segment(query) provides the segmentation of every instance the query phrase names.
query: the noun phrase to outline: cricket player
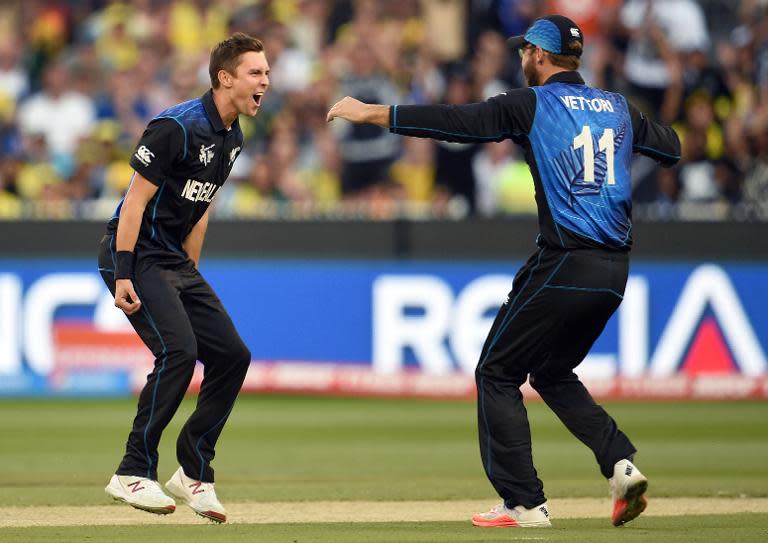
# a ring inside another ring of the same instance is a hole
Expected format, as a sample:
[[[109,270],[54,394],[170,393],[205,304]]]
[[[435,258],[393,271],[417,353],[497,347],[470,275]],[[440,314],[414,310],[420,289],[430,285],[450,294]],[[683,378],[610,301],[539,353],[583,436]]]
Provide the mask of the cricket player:
[[[519,387],[527,380],[570,431],[593,451],[602,475],[608,480],[613,499],[612,523],[617,526],[636,518],[646,507],[647,479],[632,462],[636,448],[608,414],[593,399],[574,372],[622,300],[627,279],[632,236],[630,163],[634,151],[648,156],[669,167],[680,159],[680,141],[673,130],[649,120],[621,95],[587,86],[578,72],[583,45],[582,30],[568,18],[556,15],[537,19],[522,36],[510,37],[509,46],[518,50],[529,88],[513,90],[476,104],[408,106],[369,105],[347,97],[335,104],[328,113],[328,121],[336,118],[388,127],[392,133],[457,142],[491,142],[509,139],[522,146],[535,183],[540,232],[535,244],[539,247],[518,272],[485,342],[476,371],[480,452],[486,474],[503,503],[471,519],[474,525],[497,527],[548,527],[550,522],[546,496],[533,464],[529,423]],[[516,234],[499,231],[500,236]]]
[[[139,396],[137,412],[123,458],[105,490],[111,497],[152,513],[167,514],[175,511],[175,502],[158,484],[158,445],[162,432],[176,411],[190,383],[197,359],[204,363],[204,375],[196,407],[179,434],[176,449],[180,466],[165,486],[169,493],[188,504],[195,512],[216,522],[226,522],[226,511],[215,495],[212,462],[218,437],[232,409],[252,358],[216,294],[197,269],[208,222],[210,205],[227,178],[244,144],[238,115],[256,116],[269,84],[269,67],[261,40],[239,33],[218,44],[211,52],[209,70],[212,88],[199,98],[170,107],[150,122],[129,161],[135,172],[130,187],[109,223],[99,251],[99,267],[102,277],[139,336],[155,356],[154,368]]]

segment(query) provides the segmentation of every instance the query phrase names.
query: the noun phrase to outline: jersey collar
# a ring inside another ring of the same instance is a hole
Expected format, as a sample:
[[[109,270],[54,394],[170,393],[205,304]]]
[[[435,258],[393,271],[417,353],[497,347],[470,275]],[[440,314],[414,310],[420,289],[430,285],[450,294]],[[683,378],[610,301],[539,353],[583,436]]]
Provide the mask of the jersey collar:
[[[562,71],[564,72],[559,72],[553,75],[548,79],[546,80],[544,84],[556,83],[579,84],[586,84],[580,74],[576,71]]]
[[[217,108],[213,99],[213,90],[209,89],[201,98],[204,108],[213,128],[215,132],[228,131],[224,125]],[[232,124],[231,129],[236,129],[239,125],[239,119],[236,118]]]

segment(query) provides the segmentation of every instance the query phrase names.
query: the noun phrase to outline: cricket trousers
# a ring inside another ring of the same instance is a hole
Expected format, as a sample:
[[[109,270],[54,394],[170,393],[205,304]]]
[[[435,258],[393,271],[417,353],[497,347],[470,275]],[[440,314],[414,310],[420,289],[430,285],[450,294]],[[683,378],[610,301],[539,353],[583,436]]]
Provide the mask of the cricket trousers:
[[[216,442],[231,411],[250,364],[251,356],[218,297],[189,259],[138,251],[133,284],[142,305],[139,310],[127,318],[155,358],[153,371],[147,376],[147,382],[139,396],[137,412],[127,442],[125,455],[116,472],[120,475],[133,475],[157,480],[158,446],[161,434],[176,412],[191,381],[197,359],[204,364],[204,375],[195,409],[183,427],[177,440],[177,458],[187,476],[205,482],[214,482],[214,471],[210,464],[214,457]],[[102,240],[98,259],[101,276],[114,296],[115,290],[114,267],[115,237],[107,234]]]
[[[571,433],[592,450],[604,476],[611,477],[614,463],[635,453],[635,448],[604,409],[596,404],[573,370],[584,358],[621,302],[628,275],[628,254],[598,250],[576,250],[568,251],[540,248],[516,274],[512,290],[499,310],[485,343],[476,371],[478,398],[478,425],[481,457],[487,476],[508,507],[520,505],[530,509],[545,501],[542,483],[533,464],[529,423],[520,388],[530,376],[530,384],[565,425]]]

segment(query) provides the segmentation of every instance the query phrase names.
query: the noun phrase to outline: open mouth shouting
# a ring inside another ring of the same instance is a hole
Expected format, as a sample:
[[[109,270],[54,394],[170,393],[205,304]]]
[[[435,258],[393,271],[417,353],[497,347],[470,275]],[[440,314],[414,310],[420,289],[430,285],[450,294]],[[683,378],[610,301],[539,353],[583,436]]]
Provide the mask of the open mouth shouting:
[[[254,101],[257,108],[261,106],[260,105],[264,93],[262,92],[254,94],[253,93],[252,97]]]

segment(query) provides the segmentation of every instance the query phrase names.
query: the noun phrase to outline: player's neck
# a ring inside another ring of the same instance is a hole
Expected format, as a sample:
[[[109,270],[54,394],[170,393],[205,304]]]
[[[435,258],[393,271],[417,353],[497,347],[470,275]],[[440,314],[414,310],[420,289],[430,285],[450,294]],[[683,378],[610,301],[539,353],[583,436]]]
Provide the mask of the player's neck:
[[[551,77],[559,73],[567,72],[568,70],[562,67],[549,64],[542,67],[539,72],[539,84],[542,85],[548,81]]]
[[[222,92],[217,92],[217,89],[213,89],[213,99],[223,124],[228,129],[230,129],[232,125],[237,118],[238,112],[234,105],[227,98]]]

